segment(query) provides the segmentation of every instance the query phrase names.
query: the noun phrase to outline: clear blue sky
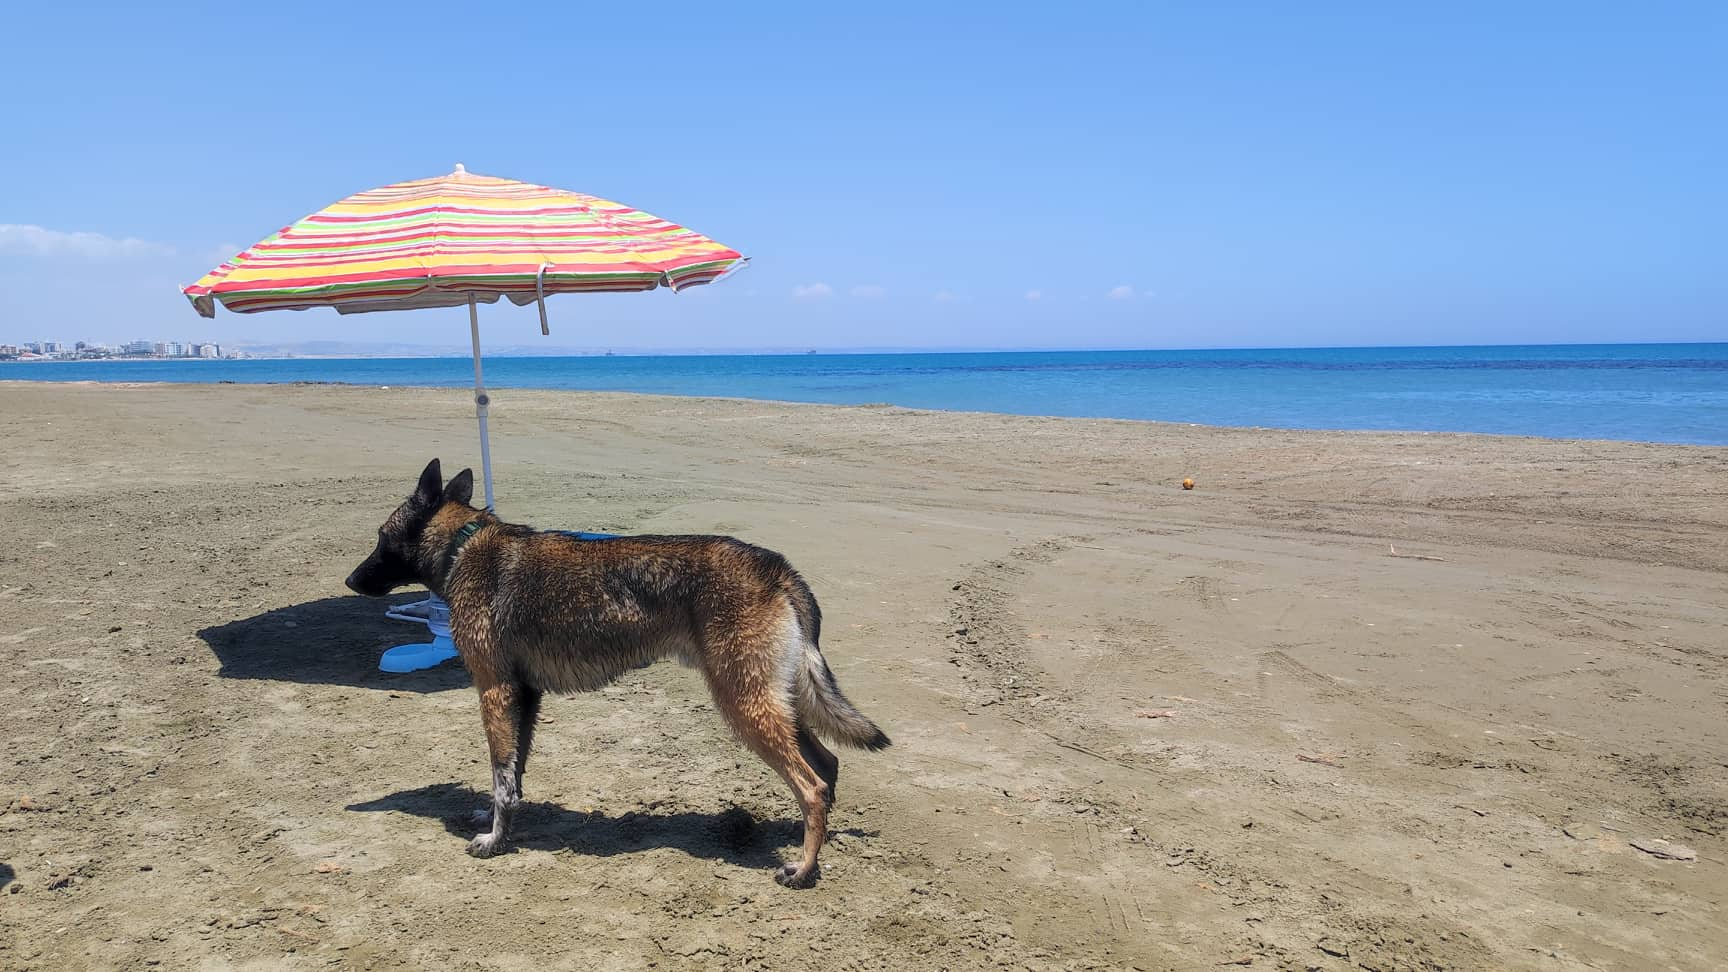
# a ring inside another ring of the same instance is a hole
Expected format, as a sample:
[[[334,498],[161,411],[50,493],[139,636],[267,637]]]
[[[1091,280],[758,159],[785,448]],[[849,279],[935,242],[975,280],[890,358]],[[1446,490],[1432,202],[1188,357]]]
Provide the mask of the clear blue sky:
[[[349,193],[454,167],[593,192],[686,224],[752,256],[751,268],[713,288],[552,301],[553,344],[632,347],[897,346],[1153,347],[1726,340],[1728,329],[1728,5],[1714,3],[1232,4],[993,4],[948,14],[943,5],[615,4],[223,4],[205,9],[28,2],[10,8],[0,74],[5,119],[0,181],[0,340],[192,338],[230,342],[335,339],[460,344],[466,312],[428,311],[339,318],[328,311],[197,318],[177,290],[236,249]],[[500,305],[482,309],[490,343],[540,342],[533,310]]]

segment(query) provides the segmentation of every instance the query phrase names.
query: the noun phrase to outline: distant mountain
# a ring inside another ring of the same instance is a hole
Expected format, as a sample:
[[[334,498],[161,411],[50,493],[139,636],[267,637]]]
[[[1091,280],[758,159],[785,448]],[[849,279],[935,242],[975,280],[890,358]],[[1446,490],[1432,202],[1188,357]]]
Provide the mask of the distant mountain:
[[[470,357],[472,346],[465,344],[434,345],[384,342],[353,342],[317,340],[313,341],[278,343],[235,343],[227,345],[255,357],[318,357],[322,358],[379,357],[405,358],[422,357]],[[609,352],[610,348],[578,348],[538,345],[486,346],[482,349],[487,356],[507,356],[511,357],[600,355]]]
[[[864,347],[811,349],[807,346],[742,348],[689,347],[647,348],[612,346],[570,347],[535,343],[482,347],[487,357],[517,357],[682,355],[773,355],[907,353],[937,353],[1008,349]],[[299,357],[344,358],[385,357],[398,358],[433,357],[470,357],[472,348],[466,344],[431,345],[383,342],[364,343],[322,340],[284,343],[229,343],[223,347],[242,351],[253,357]]]
[[[288,343],[232,343],[228,346],[256,357],[435,357],[468,356],[471,350],[465,345],[425,345],[387,342],[365,343],[320,340]]]

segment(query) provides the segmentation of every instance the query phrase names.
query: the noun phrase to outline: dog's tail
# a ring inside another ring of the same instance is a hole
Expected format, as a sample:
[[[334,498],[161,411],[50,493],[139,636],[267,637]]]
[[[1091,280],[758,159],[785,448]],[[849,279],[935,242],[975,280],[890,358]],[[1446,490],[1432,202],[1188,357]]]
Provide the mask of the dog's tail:
[[[888,747],[892,742],[881,729],[849,702],[836,683],[834,676],[816,645],[807,641],[802,649],[802,659],[795,678],[796,693],[795,705],[798,712],[818,734],[835,742],[874,751]]]
[[[872,751],[884,749],[891,744],[889,737],[845,697],[819,648],[820,613],[813,596],[801,579],[796,579],[787,592],[800,633],[799,644],[788,646],[788,650],[798,653],[793,674],[794,706],[799,716],[820,735],[835,742]]]

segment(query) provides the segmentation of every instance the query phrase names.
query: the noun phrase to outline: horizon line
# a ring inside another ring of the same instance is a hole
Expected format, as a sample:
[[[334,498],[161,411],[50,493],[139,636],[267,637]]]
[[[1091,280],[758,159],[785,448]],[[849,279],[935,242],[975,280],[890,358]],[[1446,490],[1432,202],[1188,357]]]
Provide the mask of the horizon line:
[[[1442,344],[1277,345],[1229,345],[1178,347],[1116,346],[901,346],[897,345],[812,347],[800,345],[767,345],[732,347],[680,346],[661,348],[629,346],[555,346],[536,351],[532,345],[507,345],[482,356],[494,358],[652,356],[764,356],[1017,353],[1139,353],[1249,351],[1430,350],[1488,348],[1680,347],[1728,345],[1728,341],[1598,341],[1590,342],[1518,342]],[[287,353],[260,357],[340,358],[345,357],[388,358],[471,359],[472,352],[457,345],[423,345],[315,340],[299,342],[222,343],[222,348],[235,350],[280,349]],[[332,349],[296,355],[291,350],[297,346],[333,345]],[[25,345],[31,343],[0,340],[0,344]],[[142,358],[133,360],[182,360],[175,358]],[[366,352],[368,346],[389,349]],[[343,353],[341,347],[355,348],[353,352]],[[229,360],[188,358],[183,360]]]

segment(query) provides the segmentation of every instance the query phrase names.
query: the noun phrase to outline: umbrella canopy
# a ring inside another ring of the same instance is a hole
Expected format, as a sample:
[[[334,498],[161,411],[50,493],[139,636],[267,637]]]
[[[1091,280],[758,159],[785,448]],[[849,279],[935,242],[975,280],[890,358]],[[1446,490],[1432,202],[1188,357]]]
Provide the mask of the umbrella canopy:
[[[332,306],[342,313],[452,306],[476,301],[490,303],[503,295],[521,306],[554,293],[651,290],[663,286],[676,291],[715,280],[746,262],[739,252],[667,220],[594,196],[517,181],[471,174],[460,165],[450,175],[394,184],[353,195],[296,222],[227,261],[183,290],[199,314],[213,318],[217,301],[234,313]]]

